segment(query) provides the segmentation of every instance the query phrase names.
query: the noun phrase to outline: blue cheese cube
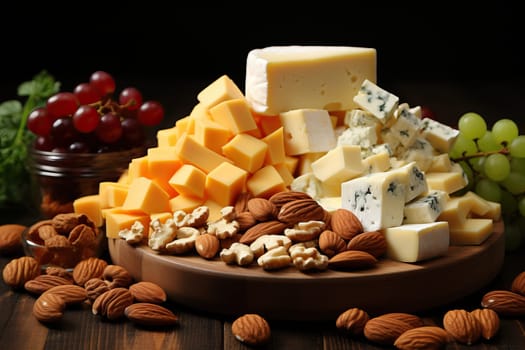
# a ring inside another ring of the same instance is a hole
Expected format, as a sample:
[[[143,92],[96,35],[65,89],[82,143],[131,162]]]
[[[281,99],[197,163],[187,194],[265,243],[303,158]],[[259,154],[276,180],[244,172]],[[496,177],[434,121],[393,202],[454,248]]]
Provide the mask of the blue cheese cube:
[[[396,96],[381,88],[369,80],[365,79],[362,84],[357,95],[354,96],[353,100],[358,106],[374,115],[382,124],[385,124],[392,116],[399,103],[399,98]]]
[[[428,189],[426,180],[425,175],[418,167],[416,162],[413,161],[396,169],[389,170],[392,172],[400,175],[403,182],[406,186],[406,192],[405,202],[408,202],[415,198],[421,194],[427,192]]]
[[[429,142],[425,139],[418,137],[411,146],[407,148],[402,147],[396,148],[396,153],[399,159],[409,162],[415,161],[420,169],[420,170],[425,172],[429,169],[432,164],[432,160],[435,154],[435,150]]]
[[[400,174],[388,172],[383,172],[357,178],[342,183],[341,188],[341,203],[342,207],[353,212],[359,219],[365,231],[375,231],[380,229],[401,225],[403,218],[403,210],[405,202],[406,193],[406,187]]]
[[[416,115],[411,112],[408,104],[404,103],[399,106],[395,113],[396,118],[395,122],[391,125],[390,130],[392,132],[392,136],[398,139],[401,144],[405,147],[410,147],[418,136],[421,126],[421,121]]]
[[[354,110],[347,111],[344,118],[344,122],[346,126],[350,127],[354,127],[371,126],[376,127],[380,124],[379,120],[370,113],[366,111],[359,109],[352,109]]]
[[[357,145],[363,148],[369,148],[377,144],[378,140],[375,126],[360,126],[356,127],[350,127],[343,131],[343,132],[337,139],[337,145]]]
[[[404,217],[403,224],[408,224],[427,223],[434,222],[442,212],[449,196],[446,192],[435,190],[406,204],[404,210]]]
[[[421,132],[422,136],[430,142],[435,149],[442,153],[448,153],[456,139],[459,134],[459,130],[456,129],[432,119],[428,118],[424,118],[422,121],[422,125]]]

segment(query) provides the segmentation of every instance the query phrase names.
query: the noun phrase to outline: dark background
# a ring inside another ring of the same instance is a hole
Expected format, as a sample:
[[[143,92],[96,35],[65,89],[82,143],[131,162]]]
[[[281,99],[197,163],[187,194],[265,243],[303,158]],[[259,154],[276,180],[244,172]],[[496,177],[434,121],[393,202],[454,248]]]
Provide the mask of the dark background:
[[[129,85],[142,89],[145,99],[157,99],[165,105],[167,117],[163,125],[170,125],[178,118],[185,116],[195,104],[197,93],[221,75],[227,74],[243,89],[246,57],[251,49],[275,45],[337,45],[375,47],[378,53],[378,84],[412,105],[428,105],[442,120],[453,121],[466,111],[476,110],[490,120],[505,116],[518,120],[522,119],[524,43],[523,17],[517,7],[500,2],[489,6],[461,4],[467,9],[457,9],[458,4],[423,2],[419,5],[403,6],[398,2],[382,5],[376,2],[326,2],[289,2],[285,11],[282,4],[258,1],[231,6],[226,3],[210,7],[203,3],[187,6],[173,4],[161,6],[151,2],[137,4],[116,2],[112,5],[94,3],[62,4],[57,9],[46,3],[40,9],[28,4],[23,8],[5,10],[0,25],[2,43],[0,73],[0,101],[16,97],[16,86],[44,68],[62,82],[62,90],[72,90],[76,84],[87,81],[91,72],[104,69],[115,77],[118,91]]]

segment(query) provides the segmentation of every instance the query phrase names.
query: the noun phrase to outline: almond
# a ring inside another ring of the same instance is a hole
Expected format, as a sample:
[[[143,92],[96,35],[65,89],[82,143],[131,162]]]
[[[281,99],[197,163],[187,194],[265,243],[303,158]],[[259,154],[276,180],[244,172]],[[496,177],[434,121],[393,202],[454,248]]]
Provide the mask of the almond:
[[[110,290],[110,289],[107,282],[99,278],[93,278],[89,280],[84,284],[85,291],[86,289],[87,298],[92,302],[96,299],[102,294]]]
[[[525,296],[525,271],[523,271],[514,278],[511,285],[511,291]]]
[[[129,290],[133,297],[136,302],[152,303],[159,304],[164,302],[167,300],[167,296],[164,290],[157,284],[152,282],[146,281],[141,281],[130,286]]]
[[[56,322],[62,319],[64,310],[66,306],[66,304],[63,299],[59,296],[54,294],[43,294],[34,301],[32,313],[38,321],[46,323],[51,323]]]
[[[367,312],[359,308],[350,308],[339,315],[336,321],[336,325],[337,329],[342,330],[349,333],[354,336],[361,336],[363,333],[365,325],[369,320],[370,318]]]
[[[59,235],[55,228],[50,224],[44,224],[40,226],[39,226],[37,230],[39,238],[44,241],[51,238],[52,237],[57,236]]]
[[[61,213],[54,216],[51,220],[52,225],[58,233],[64,235],[68,235],[77,225],[84,224],[89,226],[95,228],[94,224],[85,214],[73,213]]]
[[[102,278],[104,270],[108,264],[105,260],[96,257],[92,257],[81,261],[74,267],[73,272],[73,277],[76,284],[83,286],[89,279],[94,278]]]
[[[305,192],[297,191],[284,191],[273,194],[269,199],[270,203],[271,202],[279,209],[285,204],[292,201],[296,200],[305,199],[312,199],[312,197],[306,193]]]
[[[500,320],[498,314],[494,310],[485,308],[486,309],[476,309],[470,312],[478,321],[481,327],[481,336],[486,340],[490,340],[496,335],[499,330],[500,324]]]
[[[244,212],[248,210],[247,207],[247,202],[254,196],[249,192],[243,192],[237,196],[236,200],[234,204],[234,210],[237,215]]]
[[[22,233],[27,227],[23,225],[15,224],[5,224],[0,226],[0,255],[10,256],[21,253],[23,249],[21,242]]]
[[[368,253],[363,251],[353,250],[347,250],[334,256],[329,259],[328,264],[329,268],[336,269],[344,269],[348,270],[355,269],[361,269],[368,268],[373,266],[377,263],[377,259],[372,255]]]
[[[267,199],[263,198],[251,198],[247,203],[247,207],[248,211],[252,214],[255,219],[262,222],[276,219],[279,209],[271,202]]]
[[[40,295],[49,289],[56,286],[74,283],[70,280],[62,277],[43,274],[45,275],[40,275],[33,279],[26,282],[24,285],[25,290],[31,293]]]
[[[516,316],[520,317],[525,315],[525,296],[515,293],[511,291],[503,290],[494,290],[486,293],[482,298],[481,305],[482,307],[491,309],[498,313],[498,315],[509,316]]]
[[[79,224],[73,228],[70,232],[68,236],[68,240],[72,243],[73,246],[78,247],[91,247],[91,248],[95,246],[96,238],[97,234],[94,229],[87,225],[83,224]]]
[[[46,219],[48,220],[42,220],[35,223],[28,227],[28,236],[31,241],[36,243],[39,244],[43,244],[44,241],[40,236],[38,231],[41,226],[46,225],[52,225],[52,220],[50,219]]]
[[[275,220],[271,220],[273,221],[262,222],[255,225],[248,229],[240,238],[239,243],[247,244],[249,245],[259,237],[264,235],[277,234],[283,234],[285,229],[290,226],[282,222]]]
[[[178,324],[178,317],[173,312],[166,308],[157,304],[147,303],[142,302],[133,304],[125,308],[124,313],[128,319],[137,324],[145,326],[156,326],[160,327],[171,326]]]
[[[371,318],[365,325],[364,330],[364,334],[367,339],[373,342],[384,345],[393,345],[395,340],[402,334],[407,331],[414,328],[414,327],[407,322],[390,317],[376,316],[378,317]]]
[[[245,314],[232,322],[232,332],[236,339],[243,343],[254,346],[260,345],[268,342],[271,336],[271,331],[268,322],[261,316],[257,314]]]
[[[386,239],[382,233],[377,231],[371,231],[358,234],[351,239],[348,243],[346,248],[349,250],[359,250],[364,251],[369,253],[375,257],[378,258],[386,253],[387,247]]]
[[[133,281],[132,277],[126,269],[120,266],[111,264],[105,267],[103,272],[102,277],[107,283],[110,289],[118,287],[122,287],[127,288]]]
[[[446,312],[443,318],[443,325],[445,329],[456,341],[467,345],[471,345],[478,341],[481,335],[481,326],[477,319],[468,311],[461,309],[456,309],[454,310],[450,310]]]
[[[32,257],[26,256],[14,259],[8,262],[4,267],[2,275],[5,283],[11,287],[16,289],[24,286],[26,282],[35,278],[40,274],[40,267],[36,259]]]
[[[42,294],[54,294],[60,296],[64,301],[67,305],[72,304],[80,303],[87,299],[87,294],[86,290],[82,287],[77,285],[71,284],[65,284],[63,285],[55,286],[47,290]]]
[[[393,312],[391,313],[387,313],[382,315],[383,318],[389,318],[405,322],[415,328],[416,327],[421,327],[425,325],[423,320],[419,316],[407,313],[397,312]]]
[[[73,278],[71,272],[62,267],[54,266],[47,266],[45,272],[46,274],[60,277],[73,281]]]
[[[102,294],[93,302],[92,309],[92,313],[106,318],[110,320],[115,320],[120,318],[124,316],[125,309],[133,303],[133,297],[129,290],[125,288],[118,287],[110,290]]]
[[[444,348],[449,341],[449,337],[447,331],[442,328],[435,326],[423,326],[408,330],[403,333],[395,340],[394,345],[397,349],[404,350],[414,350],[419,349],[423,350],[430,349],[439,349]]]
[[[255,225],[258,223],[253,214],[248,211],[247,211],[237,214],[235,219],[239,224],[239,231],[242,232],[246,231],[246,230]]]
[[[202,257],[206,259],[210,259],[214,258],[217,254],[220,248],[220,242],[216,235],[206,233],[198,236],[195,241],[195,248],[198,254]]]
[[[325,215],[325,211],[323,207],[315,200],[310,198],[311,199],[300,199],[291,201],[284,204],[281,208],[277,217],[279,221],[290,225],[294,225],[300,222],[317,221],[322,221]]]
[[[363,232],[363,228],[361,223],[357,216],[349,210],[343,208],[339,208],[331,214],[331,229],[342,237],[343,239],[348,240],[352,239],[355,236]]]
[[[319,248],[322,253],[329,257],[331,257],[346,250],[346,243],[339,235],[334,232],[330,230],[325,230],[320,234],[319,239]]]

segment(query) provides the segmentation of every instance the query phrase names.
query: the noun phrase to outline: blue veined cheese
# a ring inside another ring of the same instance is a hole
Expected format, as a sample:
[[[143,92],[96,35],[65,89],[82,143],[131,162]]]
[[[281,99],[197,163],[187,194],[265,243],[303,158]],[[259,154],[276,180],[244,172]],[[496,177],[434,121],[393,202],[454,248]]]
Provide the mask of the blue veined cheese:
[[[405,202],[408,202],[420,195],[424,193],[428,190],[425,174],[419,169],[416,162],[413,161],[398,168],[390,170],[389,172],[396,173],[400,175],[402,180],[406,185],[406,192]]]
[[[356,108],[353,98],[357,93],[364,80],[376,81],[376,50],[372,48],[336,46],[272,46],[253,50],[248,53],[246,64],[245,95],[247,100],[253,109],[258,113],[266,115],[276,115],[291,110],[302,108],[324,109],[332,111],[340,111]]]
[[[403,224],[426,223],[434,222],[442,212],[448,198],[448,194],[443,191],[431,191],[429,194],[422,196],[406,204],[404,210],[404,217]]]
[[[432,119],[428,118],[423,118],[422,123],[421,133],[423,137],[427,139],[432,145],[435,149],[442,153],[448,153],[456,139],[459,134],[459,130],[456,129]]]
[[[392,151],[396,150],[401,144],[401,143],[398,138],[394,135],[393,131],[389,128],[383,128],[380,132],[380,136],[383,143],[388,145]]]
[[[369,126],[378,127],[380,124],[379,120],[375,117],[369,112],[359,109],[353,109],[345,113],[344,122],[346,126],[351,127],[356,127]]]
[[[391,157],[395,154],[394,153],[390,145],[385,143],[382,144],[376,145],[371,148],[371,152],[374,154],[378,154],[384,152],[386,152],[390,158]]]
[[[398,107],[394,113],[395,118],[395,122],[389,127],[393,137],[397,138],[401,144],[405,147],[410,147],[418,136],[421,126],[421,120],[414,114],[411,111],[408,104],[404,103]]]
[[[384,125],[392,116],[399,103],[399,98],[396,96],[381,88],[371,81],[370,82],[367,78],[362,84],[357,95],[354,96],[354,102],[363,109],[371,113]]]
[[[399,147],[396,149],[396,153],[399,159],[409,162],[415,161],[420,169],[422,171],[426,172],[430,167],[432,163],[432,160],[435,154],[435,150],[429,142],[425,139],[418,137],[411,146],[407,148]]]
[[[329,114],[326,110],[318,109],[298,109],[285,112],[280,114],[279,117],[283,127],[285,137],[284,139],[286,155],[297,155],[316,152],[325,152],[332,149],[336,146],[336,141],[335,134]]]
[[[418,119],[422,119],[422,110],[420,106],[416,106],[409,109],[411,113],[417,117]]]
[[[387,248],[386,256],[391,259],[403,262],[411,263],[426,260],[444,255],[448,252],[450,241],[450,235],[448,223],[444,221],[438,221],[433,223],[407,224],[396,227],[387,228],[382,231],[385,237]]]
[[[363,148],[369,148],[377,144],[378,141],[376,127],[374,126],[357,126],[355,127],[350,127],[345,129],[342,133],[337,139],[337,145],[357,145]]]
[[[365,231],[375,231],[384,228],[401,225],[403,218],[403,210],[405,202],[405,195],[406,187],[400,174],[388,172],[376,173],[346,181],[341,184],[341,203],[342,207],[353,212],[361,222]]]

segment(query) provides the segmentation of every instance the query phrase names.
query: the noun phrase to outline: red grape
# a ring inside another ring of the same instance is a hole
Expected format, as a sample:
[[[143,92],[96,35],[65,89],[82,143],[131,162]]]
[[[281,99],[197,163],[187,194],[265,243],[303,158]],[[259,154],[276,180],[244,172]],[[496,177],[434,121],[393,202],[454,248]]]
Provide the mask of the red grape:
[[[103,95],[107,95],[112,94],[115,90],[116,86],[114,78],[108,73],[103,71],[95,71],[90,77],[90,83],[94,85]]]
[[[59,92],[52,96],[47,100],[46,107],[49,114],[55,121],[58,118],[68,116],[73,114],[77,109],[79,105],[78,99],[73,93],[69,92]]]
[[[50,151],[53,149],[54,145],[51,139],[48,134],[48,136],[37,136],[34,142],[34,148],[41,151]]]
[[[73,121],[75,128],[79,131],[83,133],[88,133],[94,131],[97,127],[99,123],[100,116],[96,108],[88,105],[84,105],[79,107],[73,116]]]
[[[159,124],[162,120],[164,116],[164,110],[162,106],[159,102],[155,101],[147,101],[141,105],[138,111],[138,119],[141,124],[148,126],[154,126]]]
[[[97,135],[100,140],[105,143],[113,143],[117,141],[121,138],[122,134],[122,126],[119,117],[114,113],[110,112],[103,115],[100,120],[99,124],[96,130]]]
[[[74,90],[75,95],[79,101],[80,105],[92,104],[101,100],[102,95],[98,89],[93,85],[89,83],[81,83],[76,86]]]
[[[123,131],[123,138],[130,147],[138,146],[144,143],[145,139],[145,134],[144,130],[137,119],[133,118],[124,118],[121,122],[122,127]]]
[[[119,103],[122,105],[128,105],[127,108],[129,110],[136,110],[142,105],[142,101],[143,101],[141,92],[137,89],[133,87],[128,87],[121,91],[120,95],[119,96]]]
[[[66,146],[70,144],[77,137],[77,133],[74,127],[73,123],[72,118],[68,117],[62,117],[55,120],[50,131],[50,134],[55,144],[59,146]]]
[[[28,116],[27,123],[28,129],[35,134],[40,136],[44,136],[48,135],[51,129],[53,121],[48,112],[46,108],[42,107],[34,109]]]
[[[79,141],[75,141],[70,144],[68,148],[68,151],[72,153],[88,153],[89,151],[89,146],[85,142]]]

